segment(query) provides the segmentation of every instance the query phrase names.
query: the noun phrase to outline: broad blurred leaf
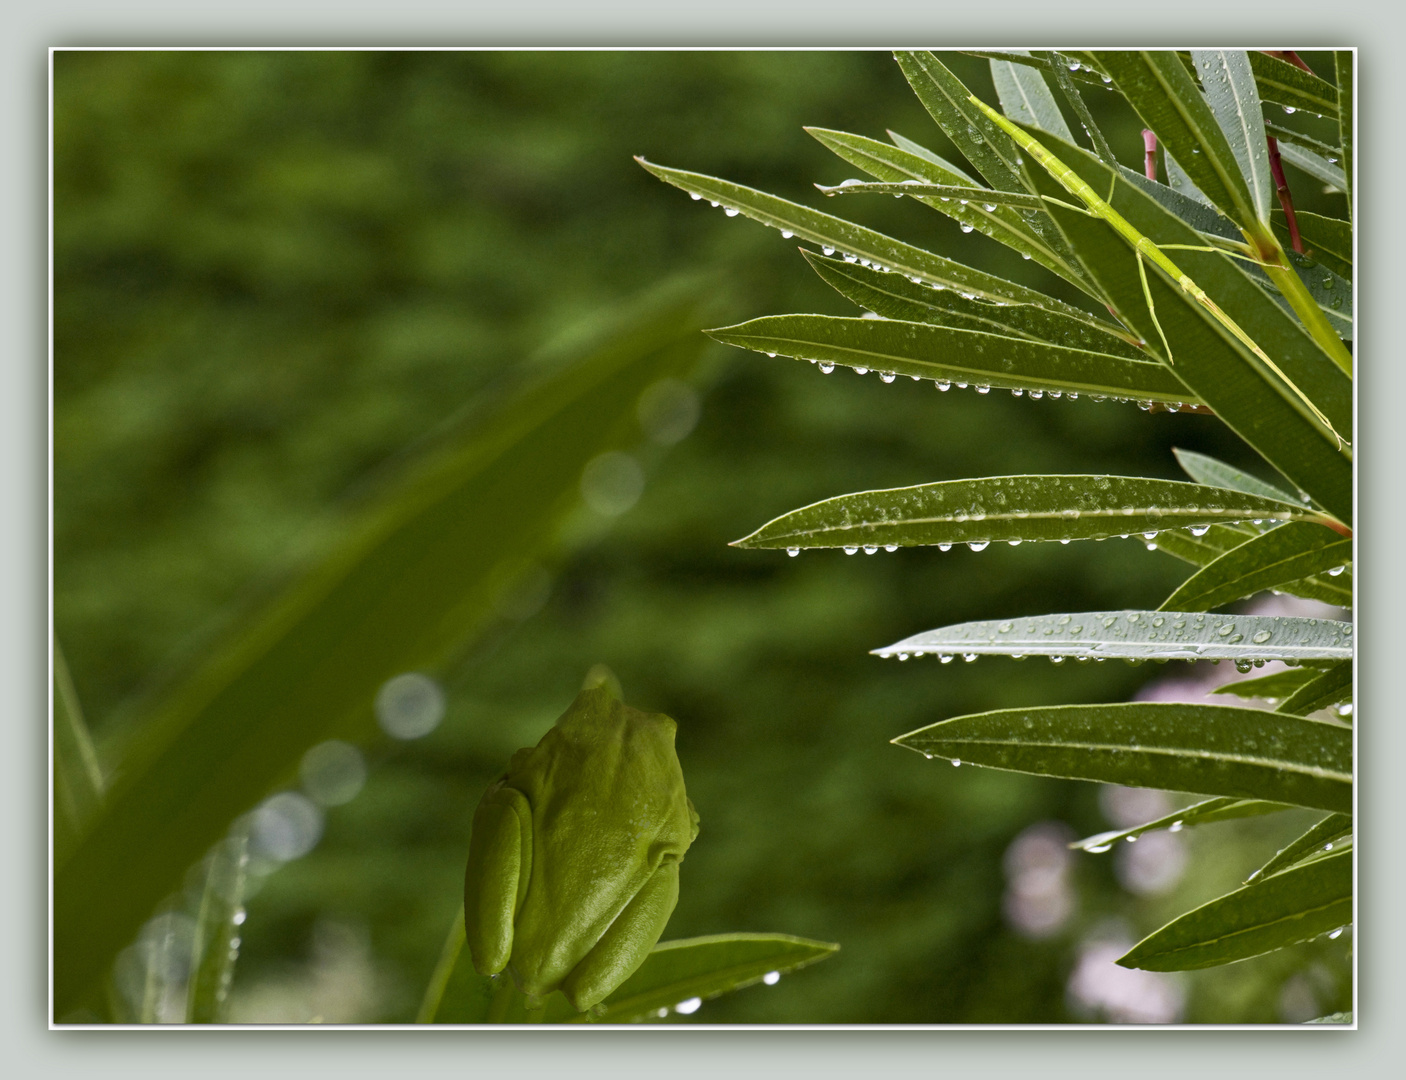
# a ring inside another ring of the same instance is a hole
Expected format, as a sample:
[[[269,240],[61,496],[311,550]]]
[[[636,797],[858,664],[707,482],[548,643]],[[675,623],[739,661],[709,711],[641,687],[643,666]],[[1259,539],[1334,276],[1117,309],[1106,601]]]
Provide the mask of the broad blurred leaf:
[[[1115,50],[1090,53],[1113,78],[1146,127],[1155,132],[1169,154],[1173,155],[1199,190],[1244,229],[1259,219],[1256,203],[1249,190],[1233,150],[1215,114],[1178,57],[1172,52]]]
[[[54,988],[57,1013],[99,976],[160,900],[233,820],[289,774],[307,748],[334,735],[370,731],[375,692],[390,676],[438,662],[488,619],[504,575],[550,545],[563,514],[575,504],[583,463],[624,436],[642,389],[697,357],[701,342],[691,305],[672,305],[629,323],[594,351],[522,395],[482,427],[450,439],[360,517],[337,549],[151,707],[125,757],[105,813],[54,877]]]
[[[1342,839],[1352,835],[1353,819],[1350,814],[1332,814],[1324,818],[1281,850],[1263,866],[1251,874],[1247,880],[1253,880],[1260,877],[1267,877],[1320,851],[1332,851]]]
[[[814,315],[767,316],[734,326],[707,331],[715,340],[760,352],[785,355],[887,375],[901,375],[959,385],[973,384],[981,394],[993,388],[1149,401],[1180,406],[1198,402],[1162,365],[1031,340],[947,326]]]
[[[1248,56],[1261,100],[1274,102],[1292,109],[1303,110],[1331,119],[1338,119],[1338,91],[1332,85],[1292,64],[1260,51],[1251,51]]]
[[[1038,69],[1030,66],[992,58],[990,65],[992,79],[1004,113],[1013,119],[1056,135],[1068,142],[1074,142],[1073,137],[1053,95]]]
[[[1162,605],[1163,610],[1211,609],[1254,594],[1343,566],[1352,558],[1353,541],[1319,524],[1292,521],[1253,538],[1202,568],[1179,586]]]
[[[1291,694],[1279,704],[1277,711],[1295,715],[1306,715],[1351,699],[1353,682],[1353,664],[1343,663],[1323,672]]]
[[[57,864],[67,857],[85,830],[102,808],[105,784],[95,751],[62,650],[56,639],[52,643],[53,686],[53,715],[52,719],[54,860]]]
[[[734,545],[755,548],[871,547],[965,543],[983,546],[994,541],[1101,539],[1115,536],[1254,519],[1292,520],[1314,516],[1305,507],[1179,481],[1110,476],[1013,476],[939,482],[903,488],[862,492],[824,500],[778,517]]]
[[[998,305],[967,297],[952,289],[935,290],[896,274],[884,273],[843,260],[826,258],[809,251],[802,254],[823,280],[858,305],[891,320],[918,322],[1021,338],[1095,354],[1115,356],[1134,363],[1146,364],[1146,354],[1123,337],[1124,332],[1106,323],[1100,328],[1059,313],[1027,305],[1007,304]]]
[[[930,757],[1040,775],[1277,802],[1337,812],[1350,812],[1352,795],[1352,732],[1349,727],[1252,709],[1221,706],[1139,702],[1105,705],[1075,705],[1002,710],[953,718],[913,731],[891,741]]]
[[[1261,105],[1247,54],[1242,50],[1192,50],[1192,57],[1209,105],[1227,140],[1248,189],[1252,205],[1260,222],[1268,225],[1275,200],[1275,185],[1271,173]]]
[[[1133,828],[1105,832],[1071,843],[1069,848],[1099,853],[1109,850],[1115,843],[1134,840],[1145,833],[1165,829],[1175,833],[1185,827],[1272,813],[1290,809],[1285,804],[1248,799],[1224,798],[1213,798],[1187,807]]]
[[[1076,657],[1141,661],[1229,659],[1273,660],[1294,662],[1350,659],[1352,624],[1339,621],[1279,616],[1210,615],[1203,612],[1127,610],[1017,617],[1013,619],[969,622],[928,631],[871,652],[878,656],[978,655]]]
[[[1350,848],[1261,879],[1195,909],[1153,933],[1117,961],[1124,967],[1163,971],[1188,970],[1234,962],[1312,938],[1348,924],[1352,917],[1352,853]]]

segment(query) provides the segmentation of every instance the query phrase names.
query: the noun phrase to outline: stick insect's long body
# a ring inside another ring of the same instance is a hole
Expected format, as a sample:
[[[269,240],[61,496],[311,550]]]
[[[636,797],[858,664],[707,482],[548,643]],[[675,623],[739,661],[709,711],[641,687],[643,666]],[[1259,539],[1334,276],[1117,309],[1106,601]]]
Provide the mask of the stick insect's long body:
[[[1172,364],[1171,350],[1156,316],[1141,260],[1145,258],[1163,270],[1189,295],[1207,310],[1259,359],[1306,405],[1313,415],[1336,440],[1341,448],[1345,442],[1326,417],[1240,326],[1229,316],[1149,238],[1137,230],[1086,182],[1035,139],[978,98],[973,95],[968,99],[1028,153],[1065,189],[1085,203],[1087,212],[1108,222],[1135,250],[1150,315],[1166,348],[1168,364]]]

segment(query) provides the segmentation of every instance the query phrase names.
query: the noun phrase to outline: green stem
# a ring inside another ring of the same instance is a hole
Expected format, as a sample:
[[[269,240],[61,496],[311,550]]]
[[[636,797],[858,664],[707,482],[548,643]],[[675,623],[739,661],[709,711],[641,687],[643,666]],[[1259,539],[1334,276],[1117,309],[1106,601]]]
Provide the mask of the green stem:
[[[437,964],[429,982],[415,1023],[425,1024],[433,1023],[437,1014],[451,975],[465,944],[466,934],[463,908],[461,904],[449,930]]]

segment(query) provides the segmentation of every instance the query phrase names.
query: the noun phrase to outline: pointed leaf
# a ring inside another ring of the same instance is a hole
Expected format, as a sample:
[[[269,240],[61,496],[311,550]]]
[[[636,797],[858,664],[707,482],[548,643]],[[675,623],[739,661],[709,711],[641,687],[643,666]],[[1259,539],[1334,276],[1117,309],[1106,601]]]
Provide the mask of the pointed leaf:
[[[1053,74],[1052,66],[1048,58],[1050,53],[1046,51],[1006,50],[982,50],[962,49],[962,53],[970,56],[1011,63],[1015,65],[1033,68],[1042,72]],[[1077,68],[1069,72],[1070,76],[1077,81],[1106,90],[1111,88],[1107,84],[1112,80],[1104,80],[1097,69],[1087,62],[1082,62]],[[1067,64],[1065,70],[1069,70]]]
[[[1286,698],[1302,686],[1316,678],[1321,673],[1311,668],[1287,668],[1268,675],[1250,679],[1233,680],[1210,691],[1215,695],[1229,695],[1245,698],[1257,698],[1273,702]]]
[[[1347,196],[1349,216],[1353,215],[1353,200],[1354,96],[1354,55],[1349,49],[1334,52],[1335,73],[1339,103],[1339,140],[1342,151],[1341,157],[1345,176],[1344,190]]]
[[[924,632],[871,652],[882,657],[978,655],[1071,657],[1138,661],[1273,660],[1290,662],[1343,660],[1351,657],[1351,624],[1332,620],[1274,616],[1211,615],[1201,612],[1134,611],[1130,610],[1031,616],[957,624]]]
[[[106,811],[55,875],[53,889],[53,976],[55,1012],[62,1014],[98,978],[159,902],[238,815],[246,811],[293,770],[307,748],[337,734],[353,738],[374,731],[373,701],[381,684],[402,672],[431,668],[489,623],[497,588],[526,559],[548,547],[564,518],[577,504],[582,466],[633,430],[641,390],[696,358],[702,343],[692,305],[675,302],[624,322],[610,339],[513,400],[482,426],[449,435],[351,520],[332,553],[270,603],[147,709],[121,764],[120,778],[109,793]]]
[[[1291,522],[1262,534],[1231,550],[1190,577],[1169,596],[1162,606],[1164,610],[1209,610],[1245,597],[1342,566],[1352,558],[1352,541],[1321,525],[1305,522]]]
[[[785,514],[734,544],[748,548],[830,547],[969,543],[983,545],[992,541],[1103,539],[1113,536],[1252,519],[1294,520],[1313,516],[1303,507],[1178,481],[1093,475],[995,477],[941,482],[838,496]]]
[[[1351,224],[1338,218],[1328,217],[1297,210],[1296,219],[1306,254],[1324,268],[1345,281],[1351,281],[1353,270],[1353,241]],[[1274,222],[1276,234],[1286,247],[1290,242],[1289,233],[1282,215],[1276,215]],[[1313,269],[1307,268],[1304,276],[1311,275]]]
[[[1032,67],[994,59],[990,61],[992,79],[1004,113],[1013,119],[1056,135],[1066,141],[1073,142],[1073,137],[1054,97],[1039,71]]]
[[[195,929],[191,974],[187,986],[186,1022],[193,1025],[224,1022],[226,999],[237,953],[244,915],[243,903],[248,863],[247,835],[241,831],[215,846],[206,862],[206,881]]]
[[[1189,175],[1172,154],[1167,153],[1164,159],[1169,186],[1176,192],[1197,203],[1203,205],[1214,214],[1224,220],[1228,221],[1196,185]]]
[[[1197,536],[1189,531],[1171,530],[1159,533],[1156,539],[1157,549],[1198,567],[1206,565],[1258,533],[1252,526],[1216,525],[1203,534]]]
[[[863,227],[747,187],[711,177],[655,165],[638,158],[640,165],[667,182],[765,224],[828,249],[825,253],[841,252],[870,260],[892,270],[934,284],[999,301],[1034,304],[1094,323],[1094,317],[1036,291],[973,269]]]
[[[950,173],[964,183],[975,186],[978,182],[962,169],[926,147],[892,130],[885,130],[894,146],[898,149],[906,152],[937,166],[946,173]]]
[[[1260,98],[1294,109],[1307,111],[1331,119],[1338,119],[1338,91],[1332,85],[1292,64],[1260,51],[1251,51],[1248,56]]]
[[[1278,707],[1277,711],[1295,715],[1304,715],[1351,700],[1353,692],[1353,664],[1343,663],[1321,673],[1287,697]]]
[[[1350,812],[1352,793],[1352,732],[1349,727],[1238,707],[1137,702],[1108,705],[1078,705],[1004,710],[952,718],[901,736],[892,742],[931,757],[1032,774],[1285,803],[1336,812]]]
[[[1031,340],[958,328],[897,321],[811,315],[768,316],[735,326],[707,331],[717,341],[770,354],[780,354],[883,373],[933,380],[945,389],[944,383],[990,388],[1017,389],[1056,394],[1071,393],[1182,405],[1198,403],[1163,366]]]
[[[1286,143],[1302,147],[1324,157],[1339,160],[1344,156],[1341,146],[1326,143],[1307,135],[1300,131],[1266,120],[1264,126],[1266,135],[1274,138],[1281,144]]]
[[[1347,186],[1346,174],[1340,166],[1330,163],[1325,157],[1296,145],[1287,144],[1280,147],[1280,153],[1283,160],[1292,164],[1315,179],[1340,191],[1345,191]]]
[[[95,817],[100,813],[104,799],[105,784],[95,751],[62,650],[55,639],[52,646],[53,686],[53,719],[52,723],[54,855],[55,866],[65,860]]]
[[[1188,970],[1215,966],[1259,955],[1334,930],[1352,920],[1352,854],[1350,849],[1255,881],[1185,914],[1143,940],[1117,962],[1125,967],[1159,971]]]
[[[1267,225],[1275,198],[1275,185],[1271,172],[1261,104],[1247,54],[1241,50],[1192,50],[1192,57],[1212,112],[1226,137],[1245,181],[1258,219]]]
[[[1263,481],[1252,475],[1207,455],[1174,447],[1173,454],[1185,472],[1195,481],[1202,484],[1221,487],[1262,497],[1287,502],[1295,501],[1291,494],[1279,487]]]
[[[1202,201],[1199,191],[1186,179],[1181,187],[1168,186],[1149,179],[1141,173],[1120,165],[1117,172],[1123,179],[1146,194],[1184,223],[1207,238],[1218,237],[1238,242],[1242,237],[1231,221],[1206,201]],[[1169,181],[1177,184],[1177,177],[1183,175],[1175,165],[1175,159],[1167,156]]]
[[[1117,159],[1101,129],[1097,124],[1073,79],[1068,60],[1055,51],[1044,54],[1049,61],[1051,73],[1066,99],[1074,110],[1100,158],[1112,167],[1117,167]],[[1074,144],[1073,136],[1068,136],[1064,140]],[[1052,129],[1046,129],[1057,135]]]
[[[861,307],[891,320],[917,322],[1019,338],[1090,352],[1115,356],[1132,362],[1146,363],[1146,353],[1123,338],[1124,331],[1109,324],[1095,325],[1038,307],[1011,304],[999,305],[968,298],[953,290],[935,290],[897,274],[884,273],[845,260],[827,259],[810,251],[802,254],[824,281]]]
[[[1280,851],[1263,866],[1251,874],[1247,880],[1251,881],[1261,877],[1267,877],[1320,852],[1331,851],[1346,837],[1351,837],[1353,832],[1353,817],[1348,814],[1332,814],[1324,818]]]
[[[1145,833],[1165,829],[1171,832],[1179,832],[1184,827],[1279,812],[1290,808],[1284,804],[1258,800],[1227,798],[1221,797],[1203,801],[1133,828],[1100,833],[1069,844],[1070,848],[1096,853],[1105,852],[1117,843],[1136,839]]]
[[[997,206],[1012,206],[1042,211],[1045,203],[1038,197],[1018,192],[1004,192],[978,187],[965,187],[926,183],[919,180],[906,180],[897,182],[875,182],[843,183],[831,186],[817,185],[817,189],[828,196],[847,194],[875,194],[906,195],[929,200],[987,203],[993,209]]]
[[[1092,54],[1113,77],[1121,91],[1142,120],[1144,126],[1156,132],[1163,145],[1211,202],[1245,229],[1258,219],[1256,208],[1231,147],[1214,114],[1189,73],[1174,53],[1151,51],[1096,51]]]

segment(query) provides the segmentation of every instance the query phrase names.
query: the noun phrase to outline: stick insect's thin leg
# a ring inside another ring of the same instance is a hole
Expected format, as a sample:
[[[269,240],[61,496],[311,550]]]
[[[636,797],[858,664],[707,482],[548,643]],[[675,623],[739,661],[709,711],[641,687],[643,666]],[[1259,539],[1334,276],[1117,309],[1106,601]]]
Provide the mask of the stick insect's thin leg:
[[[1135,248],[1134,252],[1145,298],[1150,316],[1157,330],[1166,351],[1167,361],[1169,365],[1174,363],[1171,349],[1155,312],[1155,308],[1146,274],[1142,252]]]

